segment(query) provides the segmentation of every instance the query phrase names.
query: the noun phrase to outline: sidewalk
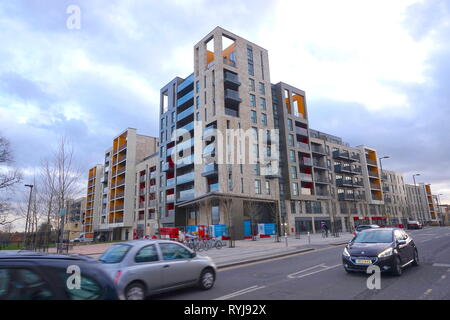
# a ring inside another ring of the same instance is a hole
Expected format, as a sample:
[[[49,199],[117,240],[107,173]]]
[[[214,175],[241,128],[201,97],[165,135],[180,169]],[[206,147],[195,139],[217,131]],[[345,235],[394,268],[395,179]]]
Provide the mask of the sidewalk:
[[[310,235],[309,240],[307,235],[301,235],[299,239],[294,236],[287,236],[287,245],[284,237],[280,237],[280,242],[275,242],[275,238],[259,238],[255,241],[249,240],[236,240],[234,248],[228,248],[229,242],[225,240],[226,245],[219,250],[214,248],[207,251],[199,251],[198,255],[211,257],[219,268],[223,268],[253,262],[294,254],[331,246],[345,244],[352,238],[352,234],[348,233],[343,233],[338,237],[333,237],[323,238],[321,234]],[[97,258],[108,248],[115,243],[110,243],[106,244],[98,244],[74,246],[69,252],[71,254],[79,254],[88,255]]]

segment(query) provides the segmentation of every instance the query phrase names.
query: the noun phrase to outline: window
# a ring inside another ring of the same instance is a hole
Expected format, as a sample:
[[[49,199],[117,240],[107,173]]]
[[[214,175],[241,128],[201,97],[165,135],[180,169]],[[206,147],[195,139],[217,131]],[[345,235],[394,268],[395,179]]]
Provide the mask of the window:
[[[266,102],[265,98],[260,97],[260,106],[261,110],[266,110]]]
[[[260,176],[260,164],[258,163],[257,162],[254,166],[254,173],[256,176]]]
[[[253,123],[257,123],[257,116],[256,111],[252,110],[251,111],[251,122]]]
[[[249,90],[251,91],[255,91],[255,81],[253,79],[249,78]]]
[[[196,109],[198,109],[200,105],[200,97],[198,96],[197,95],[195,100],[196,102]]]
[[[191,252],[177,244],[165,243],[160,243],[159,245],[162,253],[163,259],[164,260],[172,260],[183,259],[187,259],[192,257]]]
[[[265,95],[265,87],[264,83],[260,82],[259,85],[259,92],[261,95]]]
[[[265,181],[265,190],[267,195],[270,195],[270,183],[269,181]]]
[[[211,210],[211,220],[213,225],[215,224],[219,224],[220,222],[220,215],[219,206],[212,206]]]
[[[261,194],[261,181],[259,180],[255,180],[255,194]]]
[[[252,107],[256,107],[256,100],[255,95],[251,94],[250,95],[250,106]]]
[[[102,289],[100,285],[94,280],[81,275],[80,284],[80,289],[70,289],[65,285],[65,290],[67,294],[71,300],[92,300],[101,298]],[[66,283],[70,274],[65,273],[61,273],[60,276],[64,279],[64,283]]]
[[[252,62],[248,62],[248,74],[254,76],[254,67]]]
[[[292,179],[296,179],[298,178],[297,173],[297,168],[294,166],[289,167],[291,168],[291,177]]]
[[[131,247],[130,245],[119,244],[111,246],[102,256],[101,256],[99,260],[104,263],[108,264],[117,263],[121,262]]]
[[[291,201],[290,208],[291,206],[291,212],[292,214],[296,214],[296,205],[295,201]]]
[[[288,137],[288,146],[289,146],[293,147],[294,145],[294,136],[291,134],[289,134]]]
[[[291,119],[288,119],[288,127],[289,131],[293,131],[293,123]]]
[[[159,261],[158,254],[154,245],[149,245],[139,250],[135,257],[135,262],[137,263],[148,262]]]
[[[294,196],[298,196],[299,195],[298,184],[299,183],[292,183],[292,192]]]
[[[261,115],[261,122],[263,126],[267,126],[267,115],[263,113]]]
[[[294,150],[289,150],[290,161],[293,162],[295,162],[296,161],[295,152]]]
[[[50,287],[46,283],[39,275],[28,269],[8,269],[0,269],[0,300],[49,300],[54,298],[54,294],[50,291]]]

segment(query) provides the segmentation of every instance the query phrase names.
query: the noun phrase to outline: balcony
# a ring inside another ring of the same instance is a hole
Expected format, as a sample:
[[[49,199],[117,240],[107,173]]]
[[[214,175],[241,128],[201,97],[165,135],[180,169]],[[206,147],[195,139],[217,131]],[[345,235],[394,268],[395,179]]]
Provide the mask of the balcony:
[[[328,178],[328,177],[323,176],[315,175],[315,183],[328,184],[330,184],[330,182]]]
[[[155,170],[154,172],[150,172],[149,177],[151,179],[156,179],[157,175],[157,173]]]
[[[176,177],[176,184],[178,185],[194,181],[195,177],[195,172],[190,172]]]
[[[141,183],[145,183],[146,179],[145,175],[143,175],[139,177],[139,182]]]
[[[344,179],[337,179],[336,181],[336,185],[342,187],[353,187],[351,188],[355,187],[353,182],[352,180]]]
[[[379,178],[379,176],[378,172],[369,171],[368,173],[369,177],[375,178]]]
[[[126,141],[123,145],[119,146],[118,151],[119,152],[124,151],[122,150],[126,149],[127,145],[127,143]]]
[[[296,143],[297,148],[304,150],[305,150],[309,151],[310,149],[309,144],[300,142],[297,141],[297,145]]]
[[[125,172],[126,170],[126,168],[124,167],[119,169],[118,168],[116,175],[119,175]]]
[[[381,185],[373,183],[370,183],[371,189],[376,190],[382,190]]]
[[[236,62],[233,60],[225,58],[223,58],[223,62],[224,64],[232,67],[236,67]]]
[[[145,203],[143,202],[139,202],[138,208],[141,209],[143,209],[145,207]]]
[[[385,185],[384,185],[382,189],[383,189],[384,192],[389,192],[390,190],[389,186]]]
[[[300,165],[305,166],[312,166],[313,164],[313,162],[311,158],[304,158],[306,157],[300,159]]]
[[[115,197],[116,201],[118,199],[124,198],[124,192],[116,192]]]
[[[173,171],[174,167],[174,163],[164,162],[162,166],[162,171],[165,172]]]
[[[212,155],[215,151],[215,143],[212,143],[204,147],[203,154],[202,154],[204,158],[212,156]]]
[[[179,128],[177,128],[177,131],[181,132],[180,133],[178,136],[182,135],[184,131],[188,131],[187,132],[194,130],[194,121],[191,122]]]
[[[125,179],[121,179],[123,180],[118,180],[115,185],[115,187],[117,187],[121,186],[125,184]]]
[[[145,189],[140,189],[139,192],[139,196],[144,196],[145,194]]]
[[[332,154],[333,158],[336,159],[349,160],[350,158],[349,152],[348,151],[334,150]]]
[[[350,159],[351,159],[357,162],[360,162],[360,155],[356,153],[351,155],[350,154]]]
[[[312,144],[311,145],[311,151],[314,153],[322,155],[327,155],[327,154],[324,148],[320,144],[320,146]]]
[[[327,167],[324,161],[313,160],[313,166],[316,168],[327,169]]]
[[[296,128],[296,133],[303,136],[308,137],[308,130],[304,128],[300,127],[297,127],[296,125],[295,130]]]
[[[190,100],[194,98],[194,90],[190,91],[186,94],[177,100],[177,107],[179,107],[190,101]]]
[[[315,195],[319,197],[331,197],[331,195],[328,191],[324,190],[316,190],[316,194]]]
[[[126,160],[126,155],[122,155],[124,156],[119,156],[117,161],[117,165],[118,164]]]
[[[194,114],[194,107],[192,104],[192,106],[181,112],[182,113],[177,114],[177,121],[180,121],[188,117],[189,116]]]
[[[236,117],[239,117],[239,111],[237,110],[232,109],[227,107],[225,107],[224,112],[225,110],[225,115]]]
[[[148,206],[151,207],[155,207],[157,206],[157,202],[156,199],[153,199],[148,201]]]
[[[176,167],[177,169],[190,165],[194,163],[194,155],[190,155],[192,156],[189,156],[177,159],[176,162]]]
[[[188,86],[193,85],[194,78],[194,74],[191,74],[190,76],[186,78],[183,82],[178,85],[177,89],[177,93],[179,93],[181,92],[188,87]]]
[[[205,165],[203,169],[202,176],[205,177],[213,176],[218,174],[218,166],[216,163],[213,163]]]
[[[214,183],[216,184],[212,184],[208,185],[208,191],[206,192],[218,192],[219,190],[219,183]]]
[[[230,89],[225,89],[225,95],[224,95],[226,104],[227,103],[229,103],[233,106],[236,106],[240,104],[242,101],[240,98],[239,93],[238,91]]]
[[[193,189],[187,189],[189,190],[184,190],[179,192],[177,198],[177,202],[181,202],[193,199],[195,196],[195,190]]]
[[[343,201],[354,201],[359,200],[358,197],[355,197],[355,194],[349,193],[339,193],[338,196],[338,200]]]
[[[153,185],[149,187],[149,193],[154,193],[158,190],[157,189],[156,185]]]
[[[175,195],[173,194],[168,194],[170,195],[166,195],[166,203],[173,203],[175,200]]]
[[[175,184],[175,178],[170,178],[172,179],[168,179],[166,182],[166,187],[173,187]]]
[[[306,181],[311,182],[313,181],[312,176],[311,174],[301,173],[300,172],[299,176],[302,181]]]
[[[301,195],[313,195],[312,189],[310,188],[300,188],[300,191]]]
[[[229,88],[232,89],[237,90],[238,88],[241,84],[238,78],[238,75],[230,72],[225,71],[224,74],[224,80],[225,88]]]
[[[119,204],[115,206],[114,209],[116,211],[120,211],[124,209],[124,205],[123,204]]]
[[[366,158],[367,163],[368,165],[377,167],[377,161],[375,160],[370,159]]]

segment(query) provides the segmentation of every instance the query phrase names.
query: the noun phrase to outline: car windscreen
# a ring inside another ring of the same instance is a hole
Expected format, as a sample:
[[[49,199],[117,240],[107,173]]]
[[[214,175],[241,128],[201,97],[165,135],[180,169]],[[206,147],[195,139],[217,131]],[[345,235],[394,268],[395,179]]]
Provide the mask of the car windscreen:
[[[393,234],[391,230],[376,230],[372,231],[368,231],[362,232],[355,237],[354,241],[356,243],[389,243],[393,241]]]
[[[104,252],[102,256],[99,259],[101,262],[110,264],[115,263],[120,263],[123,259],[132,246],[128,245],[122,244],[118,244],[112,246]]]

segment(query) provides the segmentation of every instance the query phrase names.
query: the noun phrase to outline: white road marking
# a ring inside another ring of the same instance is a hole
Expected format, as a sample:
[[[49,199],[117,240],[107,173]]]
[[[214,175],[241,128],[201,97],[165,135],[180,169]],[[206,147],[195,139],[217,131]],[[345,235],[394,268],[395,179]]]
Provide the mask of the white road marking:
[[[266,287],[264,286],[260,286],[256,285],[254,286],[231,293],[227,295],[214,299],[215,300],[224,300],[228,299],[241,295],[255,291]]]
[[[298,279],[314,274],[331,269],[342,265],[340,264],[339,264],[332,266],[326,266],[325,264],[321,264],[293,273],[288,275],[287,277],[293,279]],[[315,271],[310,271],[313,270]]]
[[[445,267],[450,268],[450,264],[436,263],[435,263],[431,266],[438,267]]]

